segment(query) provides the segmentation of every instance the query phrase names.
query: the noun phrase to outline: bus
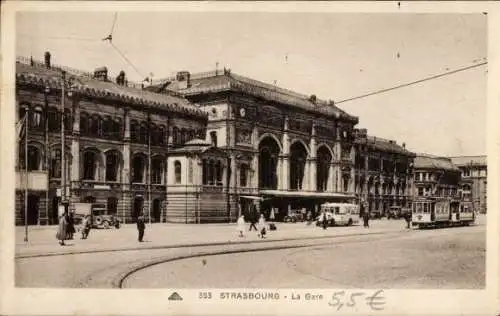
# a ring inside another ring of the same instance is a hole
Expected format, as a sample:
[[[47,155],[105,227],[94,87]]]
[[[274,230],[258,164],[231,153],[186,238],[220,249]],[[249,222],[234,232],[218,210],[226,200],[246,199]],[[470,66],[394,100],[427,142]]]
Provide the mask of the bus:
[[[351,225],[359,223],[360,219],[360,209],[359,205],[355,204],[347,203],[323,203],[320,208],[321,211],[325,211],[327,218],[328,224],[329,226],[342,225],[351,226]],[[321,215],[316,218],[316,225],[320,226],[319,220]]]

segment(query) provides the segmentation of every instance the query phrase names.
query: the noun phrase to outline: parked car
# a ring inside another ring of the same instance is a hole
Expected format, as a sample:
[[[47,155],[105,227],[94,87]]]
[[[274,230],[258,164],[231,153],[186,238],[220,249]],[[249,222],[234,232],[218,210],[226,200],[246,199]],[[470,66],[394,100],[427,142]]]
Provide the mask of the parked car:
[[[108,229],[112,227],[119,228],[120,228],[120,222],[118,218],[111,214],[105,214],[106,210],[105,210],[97,208],[92,210],[92,224],[93,228],[101,228]]]
[[[292,223],[305,221],[304,220],[304,217],[301,211],[302,210],[294,210],[286,216],[283,218],[284,222]]]
[[[393,206],[391,207],[390,207],[387,213],[387,219],[399,219],[403,218],[403,214],[402,209],[400,206]]]

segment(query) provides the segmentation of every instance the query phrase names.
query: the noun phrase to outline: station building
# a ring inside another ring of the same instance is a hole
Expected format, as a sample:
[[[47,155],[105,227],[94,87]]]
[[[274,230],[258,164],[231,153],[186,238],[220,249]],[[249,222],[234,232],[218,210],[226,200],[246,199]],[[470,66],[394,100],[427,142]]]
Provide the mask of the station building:
[[[225,221],[234,221],[240,213],[246,214],[253,204],[268,218],[272,209],[276,220],[280,220],[290,212],[305,208],[315,215],[320,204],[327,201],[355,201],[355,142],[354,127],[358,122],[358,118],[348,114],[329,101],[321,100],[314,95],[305,95],[245,77],[226,69],[196,74],[181,72],[174,77],[165,79],[147,88],[161,95],[173,92],[183,95],[208,115],[206,138],[170,152],[169,163],[175,168],[175,161],[187,161],[188,182],[180,178],[177,185],[168,188],[168,219],[195,222],[208,218],[208,212]],[[197,183],[190,184],[191,174],[197,175]]]

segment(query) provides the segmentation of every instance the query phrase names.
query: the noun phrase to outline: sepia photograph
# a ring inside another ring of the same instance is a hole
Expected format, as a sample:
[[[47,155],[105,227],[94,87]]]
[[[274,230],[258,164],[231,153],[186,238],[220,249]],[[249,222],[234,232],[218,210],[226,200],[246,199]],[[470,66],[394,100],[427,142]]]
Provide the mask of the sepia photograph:
[[[276,303],[285,304],[293,315],[295,303],[313,312],[314,305],[336,313],[385,313],[399,305],[385,293],[392,290],[419,290],[430,295],[433,290],[469,290],[487,295],[487,257],[498,255],[487,247],[487,225],[492,220],[488,200],[496,192],[488,192],[490,152],[488,148],[488,24],[491,17],[484,12],[396,12],[408,3],[393,2],[391,12],[370,12],[231,10],[154,10],[122,10],[119,6],[103,9],[58,10],[57,6],[15,12],[11,85],[10,117],[1,124],[11,124],[13,140],[2,137],[2,156],[10,155],[11,192],[6,226],[12,226],[13,286],[16,290],[118,290],[141,290],[145,298],[149,290],[165,290],[164,303],[244,304],[266,305]],[[486,310],[479,301],[466,309],[473,312]],[[74,312],[88,314],[85,305]]]

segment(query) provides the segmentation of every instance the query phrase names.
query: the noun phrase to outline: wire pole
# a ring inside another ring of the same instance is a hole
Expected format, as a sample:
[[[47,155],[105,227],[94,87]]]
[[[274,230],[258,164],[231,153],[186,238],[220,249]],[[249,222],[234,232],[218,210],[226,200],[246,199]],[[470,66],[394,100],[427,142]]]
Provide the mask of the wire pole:
[[[66,171],[65,164],[66,166],[65,151],[65,123],[64,125],[65,117],[65,93],[66,77],[66,73],[64,70],[62,73],[62,83],[61,106],[61,159],[62,163],[61,168],[62,173],[61,174],[61,203],[65,206],[66,198]]]
[[[25,211],[24,209],[25,217],[25,234],[24,241],[28,243],[28,179],[28,145],[28,141],[29,119],[29,109],[30,108],[26,107],[25,118],[26,116],[25,125],[26,123],[25,134],[25,176],[26,174],[25,181],[25,197],[24,201]]]
[[[150,230],[152,228],[151,211],[151,159],[151,119],[150,114],[148,109],[148,213]]]

